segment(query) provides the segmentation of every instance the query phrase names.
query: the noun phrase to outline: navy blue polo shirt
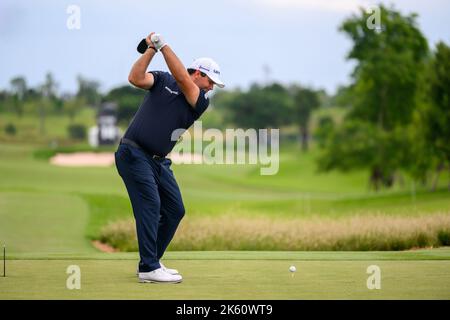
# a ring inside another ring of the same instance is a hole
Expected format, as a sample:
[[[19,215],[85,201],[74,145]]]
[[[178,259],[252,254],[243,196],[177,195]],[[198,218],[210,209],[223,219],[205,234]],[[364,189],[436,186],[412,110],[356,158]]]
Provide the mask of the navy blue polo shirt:
[[[158,71],[152,71],[154,78],[154,83],[152,87],[146,95],[124,136],[126,138],[134,141],[149,154],[155,154],[161,156],[166,156],[173,148],[177,141],[171,141],[172,133],[177,129],[188,129],[201,115],[207,108],[209,104],[209,100],[205,95],[205,91],[201,89],[195,108],[190,105],[172,75],[166,72]]]

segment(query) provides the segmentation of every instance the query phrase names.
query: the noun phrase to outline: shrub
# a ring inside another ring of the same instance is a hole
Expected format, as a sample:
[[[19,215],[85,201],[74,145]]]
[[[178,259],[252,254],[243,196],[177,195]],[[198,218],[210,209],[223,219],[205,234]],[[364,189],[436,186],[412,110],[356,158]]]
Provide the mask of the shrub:
[[[339,219],[322,218],[310,219],[288,219],[250,218],[227,216],[215,218],[199,218],[183,220],[169,249],[178,251],[201,250],[312,250],[370,251],[405,250],[414,248],[433,247],[450,244],[450,213],[416,217],[402,216],[363,215]],[[137,244],[134,220],[130,219],[112,223],[104,227],[100,232],[99,240],[123,251],[134,251],[138,249]]]
[[[441,230],[438,234],[438,238],[442,246],[449,246],[450,244],[450,229],[446,229],[448,230]]]
[[[87,130],[85,126],[81,124],[71,124],[73,125],[69,125],[68,128],[69,137],[72,139],[78,140],[82,140],[86,139],[87,135]]]
[[[102,229],[99,239],[100,241],[120,250],[121,251],[138,251],[137,240],[134,221],[130,219],[127,220],[123,220],[111,223]]]
[[[12,136],[16,135],[17,131],[17,129],[15,125],[11,123],[8,123],[5,127],[5,133]]]

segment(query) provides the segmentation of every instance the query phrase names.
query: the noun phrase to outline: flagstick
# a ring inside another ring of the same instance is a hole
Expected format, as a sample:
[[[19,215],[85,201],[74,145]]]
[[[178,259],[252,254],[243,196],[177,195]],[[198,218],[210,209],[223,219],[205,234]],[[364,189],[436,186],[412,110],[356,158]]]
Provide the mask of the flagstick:
[[[4,244],[3,249],[3,264],[4,268],[3,277],[6,277],[6,247]]]

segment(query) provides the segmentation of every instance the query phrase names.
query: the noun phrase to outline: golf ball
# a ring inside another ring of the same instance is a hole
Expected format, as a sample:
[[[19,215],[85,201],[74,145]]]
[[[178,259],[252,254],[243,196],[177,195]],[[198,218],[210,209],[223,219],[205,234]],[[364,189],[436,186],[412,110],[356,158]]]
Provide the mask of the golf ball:
[[[294,266],[290,266],[289,271],[292,272],[296,272],[296,267]]]

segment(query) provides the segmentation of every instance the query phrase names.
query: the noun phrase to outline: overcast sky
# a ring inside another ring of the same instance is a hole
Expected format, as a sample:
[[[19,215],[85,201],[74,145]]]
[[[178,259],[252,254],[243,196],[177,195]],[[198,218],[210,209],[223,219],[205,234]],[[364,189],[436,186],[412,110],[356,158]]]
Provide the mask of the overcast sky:
[[[187,1],[179,0],[159,1],[117,0],[76,0],[66,1],[38,0],[34,1],[16,0],[0,0],[0,89],[9,88],[10,78],[20,75],[25,76],[30,87],[43,83],[46,72],[51,72],[59,84],[59,92],[75,92],[77,87],[76,78],[78,74],[101,83],[101,91],[105,92],[116,86],[126,84],[129,70],[139,55],[136,51],[137,43],[152,30],[161,33],[186,66],[196,57],[209,56],[218,62],[222,70],[222,77],[228,88],[240,87],[246,89],[252,82],[276,81],[284,83],[296,83],[325,89],[332,94],[338,85],[348,83],[353,64],[345,59],[351,44],[344,34],[338,32],[338,26],[360,6],[368,7],[379,2],[354,0],[267,0]],[[404,14],[414,12],[419,14],[419,26],[429,41],[431,48],[440,39],[450,44],[450,0],[398,0],[382,2],[392,4]],[[66,24],[71,15],[66,11],[71,4],[80,8],[80,29],[69,29]],[[157,55],[149,69],[158,70],[167,70],[162,55]]]

